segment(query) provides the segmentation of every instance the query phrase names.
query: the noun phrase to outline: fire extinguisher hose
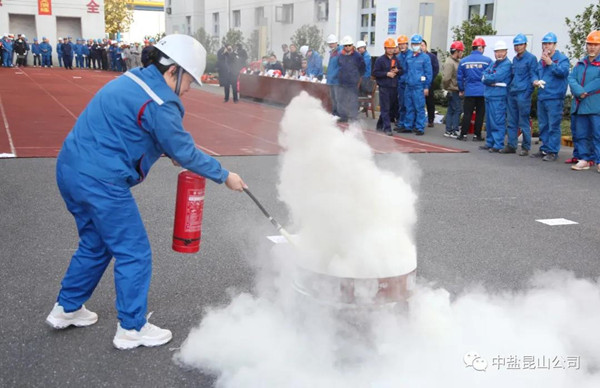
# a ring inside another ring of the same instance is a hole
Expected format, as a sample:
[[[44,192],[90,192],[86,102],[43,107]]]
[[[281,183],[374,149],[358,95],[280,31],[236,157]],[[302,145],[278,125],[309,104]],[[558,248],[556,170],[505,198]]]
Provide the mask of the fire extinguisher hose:
[[[279,222],[272,217],[257,199],[247,188],[243,188],[244,192],[248,195],[259,208],[262,212],[275,227],[282,236],[287,239],[290,244],[295,244],[292,237],[282,226]]]

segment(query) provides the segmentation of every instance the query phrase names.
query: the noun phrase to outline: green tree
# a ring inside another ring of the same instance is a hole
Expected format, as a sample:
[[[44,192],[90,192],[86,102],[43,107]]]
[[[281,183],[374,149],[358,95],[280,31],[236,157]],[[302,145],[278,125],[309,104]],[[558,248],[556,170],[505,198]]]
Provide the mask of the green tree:
[[[105,30],[114,37],[114,34],[121,32],[128,31],[130,26],[133,21],[133,11],[127,4],[126,0],[105,0],[104,4],[105,20]]]
[[[205,29],[201,26],[196,32],[194,37],[200,42],[207,52],[207,54],[212,54],[216,52],[218,44],[218,38],[207,33]]]
[[[244,47],[245,45],[243,34],[240,30],[230,29],[227,33],[222,39],[222,45],[225,46],[229,45],[234,46],[238,44],[242,44]]]
[[[253,30],[249,39],[248,37],[246,44],[249,57],[250,61],[253,61],[258,59],[259,53],[258,54],[259,48],[259,34],[258,30]]]
[[[291,42],[295,44],[299,47],[306,45],[310,48],[322,54],[324,49],[324,41],[322,31],[318,27],[314,25],[310,25],[306,24],[297,29],[294,34],[291,38]]]
[[[591,4],[585,8],[581,14],[576,15],[574,19],[565,18],[565,22],[569,30],[570,44],[566,46],[566,50],[570,59],[581,59],[585,54],[585,41],[587,36],[591,31],[600,29],[600,0],[599,0],[597,4]]]
[[[475,14],[470,20],[463,21],[461,25],[452,27],[451,30],[453,33],[453,40],[455,41],[459,40],[463,42],[465,46],[465,51],[464,56],[468,55],[472,52],[471,44],[474,38],[478,35],[496,35],[497,31],[492,28],[491,24],[488,23],[485,16],[480,16]]]

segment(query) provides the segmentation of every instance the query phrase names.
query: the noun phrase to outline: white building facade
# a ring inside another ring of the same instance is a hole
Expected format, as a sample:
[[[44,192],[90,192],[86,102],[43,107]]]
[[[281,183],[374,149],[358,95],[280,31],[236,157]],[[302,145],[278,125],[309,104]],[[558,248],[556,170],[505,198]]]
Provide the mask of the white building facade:
[[[449,26],[460,25],[463,20],[467,20],[472,13],[476,13],[482,16],[485,15],[499,35],[512,37],[521,32],[529,38],[528,48],[538,59],[541,55],[541,39],[547,32],[554,32],[558,38],[557,48],[566,54],[565,47],[569,42],[568,29],[565,22],[566,17],[573,19],[578,14],[582,13],[585,7],[591,4],[589,0],[572,0],[568,1],[556,0],[547,0],[543,2],[522,0],[450,0],[449,15]],[[451,43],[453,33],[449,32],[447,46]],[[512,46],[512,38],[507,44]],[[472,42],[463,42],[467,45]]]
[[[55,47],[58,37],[72,36],[74,40],[81,37],[86,38],[104,38],[105,27],[104,14],[104,0],[1,0],[0,13],[0,26],[3,26],[1,33],[25,34],[29,43],[33,43],[33,38],[37,38],[41,41],[42,36],[48,38],[53,47],[54,62],[56,65],[56,56]]]
[[[133,21],[128,31],[121,33],[120,38],[129,43],[138,42],[142,43],[145,37],[154,37],[166,31],[165,20],[165,4],[163,0],[127,0],[133,11]]]
[[[391,36],[395,38],[401,34],[410,35],[420,32],[429,43],[430,48],[443,47],[447,42],[448,25],[449,0],[432,0],[425,2],[413,0],[237,0],[166,0],[167,20],[166,25],[167,33],[195,33],[201,26],[210,34],[221,39],[229,29],[239,29],[247,40],[254,33],[258,33],[262,54],[273,51],[280,57],[282,43],[289,43],[292,36],[298,28],[305,24],[317,26],[321,30],[323,38],[332,33],[340,37],[350,35],[355,40],[365,40],[372,55],[381,55],[383,51],[383,43],[386,38]]]

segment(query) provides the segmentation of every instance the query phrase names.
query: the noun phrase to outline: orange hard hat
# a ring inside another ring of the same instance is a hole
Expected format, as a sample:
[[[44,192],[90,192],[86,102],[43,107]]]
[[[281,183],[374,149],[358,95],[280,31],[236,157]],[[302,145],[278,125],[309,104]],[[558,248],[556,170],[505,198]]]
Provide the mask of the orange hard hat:
[[[384,48],[395,48],[398,46],[393,38],[387,38],[384,42]]]
[[[586,40],[586,43],[599,44],[600,44],[600,31],[598,30],[596,30],[589,33]]]
[[[408,43],[408,36],[406,35],[399,35],[397,39],[398,44],[401,44]]]

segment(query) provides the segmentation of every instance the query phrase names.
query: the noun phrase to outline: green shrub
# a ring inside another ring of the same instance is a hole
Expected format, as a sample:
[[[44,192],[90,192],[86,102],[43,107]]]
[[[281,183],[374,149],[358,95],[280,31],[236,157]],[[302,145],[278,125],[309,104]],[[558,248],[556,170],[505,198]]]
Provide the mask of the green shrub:
[[[218,70],[216,68],[217,60],[217,56],[214,54],[208,54],[206,58],[206,66],[205,73],[214,73]]]

